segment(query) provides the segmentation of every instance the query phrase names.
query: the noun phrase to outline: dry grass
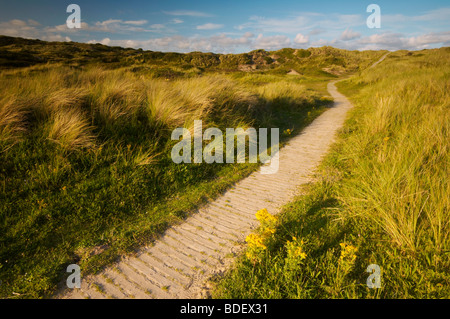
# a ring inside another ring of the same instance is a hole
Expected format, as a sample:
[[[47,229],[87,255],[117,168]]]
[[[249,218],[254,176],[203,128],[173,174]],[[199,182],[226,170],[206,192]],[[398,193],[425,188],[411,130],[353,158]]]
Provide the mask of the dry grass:
[[[131,120],[137,113],[141,107],[145,98],[145,95],[142,89],[143,86],[135,79],[129,77],[129,76],[118,71],[98,71],[97,76],[98,80],[87,86],[90,93],[90,102],[91,112],[99,117],[103,123],[113,123],[119,120]],[[87,77],[92,76],[88,73]]]
[[[449,177],[450,105],[448,67],[441,65],[450,58],[441,50],[428,52],[426,57],[403,58],[401,61],[384,63],[367,72],[358,80],[370,84],[363,89],[358,99],[358,104],[368,106],[368,110],[358,119],[357,132],[345,144],[345,154],[350,154],[353,165],[352,178],[340,191],[342,200],[348,205],[351,213],[381,226],[394,242],[408,250],[415,251],[429,249],[440,251],[446,250],[450,245],[450,212],[448,175]],[[428,68],[420,68],[425,62]]]
[[[261,96],[267,100],[274,102],[281,99],[286,99],[306,102],[307,96],[305,86],[286,81],[277,82],[265,84],[260,86],[256,88],[256,92]]]
[[[84,70],[77,70],[59,65],[30,67],[21,71],[8,71],[0,74],[0,91],[5,92],[0,110],[2,117],[0,121],[2,141],[9,145],[20,137],[26,125],[31,124],[32,131],[36,132],[43,128],[48,127],[44,137],[56,142],[65,148],[73,150],[94,146],[95,136],[107,129],[106,136],[113,132],[130,128],[134,130],[130,136],[135,136],[140,129],[151,129],[159,134],[181,127],[192,129],[194,120],[201,120],[206,124],[234,127],[251,125],[251,119],[255,106],[259,103],[258,92],[253,92],[244,85],[222,75],[213,75],[167,81],[138,75],[125,69],[106,70],[95,66]],[[294,99],[304,99],[303,92],[296,87],[273,86],[270,93],[272,98],[282,97],[295,93]],[[260,98],[269,98],[265,94],[260,94]]]
[[[48,131],[48,138],[53,141],[61,145],[64,149],[75,150],[73,149],[88,148],[94,146],[95,142],[95,137],[92,133],[92,129],[89,124],[89,120],[85,116],[79,109],[59,109],[52,114]]]
[[[3,97],[0,101],[0,142],[7,144],[16,143],[20,138],[21,132],[25,131],[25,115],[26,113],[22,105],[18,103],[15,98]]]

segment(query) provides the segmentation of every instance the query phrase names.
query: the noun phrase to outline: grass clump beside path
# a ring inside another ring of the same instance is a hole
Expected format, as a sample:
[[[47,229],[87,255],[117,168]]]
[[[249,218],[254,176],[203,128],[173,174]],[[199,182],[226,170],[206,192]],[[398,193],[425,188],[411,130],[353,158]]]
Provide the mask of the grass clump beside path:
[[[382,63],[338,84],[340,91],[350,97],[355,106],[352,110],[337,143],[322,164],[315,184],[308,186],[308,194],[285,206],[278,218],[276,229],[270,236],[265,236],[257,258],[251,254],[243,255],[235,267],[216,283],[214,296],[222,298],[450,298],[450,245],[449,164],[450,84],[449,80],[450,48],[442,48],[415,52],[399,51],[391,53]],[[380,272],[380,288],[368,288],[367,283],[375,284],[373,271],[374,265],[378,265]]]

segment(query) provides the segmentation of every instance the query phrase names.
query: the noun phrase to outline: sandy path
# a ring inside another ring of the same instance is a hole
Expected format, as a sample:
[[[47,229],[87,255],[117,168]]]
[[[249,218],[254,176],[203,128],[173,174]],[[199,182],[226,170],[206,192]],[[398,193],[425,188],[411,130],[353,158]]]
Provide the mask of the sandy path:
[[[387,53],[384,55],[377,61],[370,66],[370,68],[373,68],[374,67],[384,60],[390,53],[389,51],[388,53]]]

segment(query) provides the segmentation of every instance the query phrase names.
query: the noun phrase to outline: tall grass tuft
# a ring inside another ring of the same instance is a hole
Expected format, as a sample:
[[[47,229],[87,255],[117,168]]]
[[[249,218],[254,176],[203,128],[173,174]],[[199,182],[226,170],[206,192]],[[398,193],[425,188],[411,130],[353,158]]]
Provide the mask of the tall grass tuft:
[[[340,197],[350,210],[343,214],[357,215],[366,222],[378,224],[398,246],[411,251],[428,249],[439,252],[450,248],[450,214],[448,176],[450,176],[449,165],[449,145],[450,101],[448,71],[441,63],[450,61],[448,56],[442,55],[442,50],[429,51],[426,57],[413,57],[405,56],[399,61],[393,62],[388,60],[374,69],[364,72],[359,79],[353,80],[353,84],[358,82],[371,83],[362,89],[357,98],[357,105],[365,108],[365,112],[359,112],[354,132],[345,143],[344,151],[351,159],[351,177],[339,190]]]
[[[94,146],[95,142],[95,137],[92,133],[88,118],[86,118],[82,111],[78,109],[67,109],[63,110],[61,109],[55,111],[51,117],[50,124],[48,130],[48,138],[62,146],[64,149],[71,150],[83,148],[88,148]]]
[[[146,101],[145,105],[149,123],[156,128],[172,128],[182,126],[190,113],[182,98],[172,90],[170,85],[159,80],[154,80],[146,84]]]
[[[307,99],[311,97],[306,93],[305,86],[286,81],[281,81],[279,82],[268,83],[260,86],[256,89],[256,92],[270,103],[281,105],[302,105],[312,101]]]
[[[17,103],[17,100],[13,97],[4,97],[0,99],[0,141],[2,144],[9,145],[16,142],[20,140],[20,133],[25,131],[25,125],[24,121],[26,112],[24,108],[21,104]]]
[[[90,102],[91,112],[97,116],[101,123],[106,124],[113,125],[119,121],[123,123],[126,121],[132,121],[138,113],[142,106],[145,96],[142,91],[142,86],[137,80],[130,77],[125,73],[118,71],[102,71],[103,75],[97,73],[97,77],[102,80],[96,81],[88,86],[90,93]],[[93,76],[90,74],[86,74],[87,77]]]

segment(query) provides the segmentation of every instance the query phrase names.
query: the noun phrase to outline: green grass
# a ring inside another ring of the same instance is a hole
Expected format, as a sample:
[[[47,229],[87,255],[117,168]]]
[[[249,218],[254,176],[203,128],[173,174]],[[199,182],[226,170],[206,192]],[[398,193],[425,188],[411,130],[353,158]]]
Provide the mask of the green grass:
[[[224,277],[216,279],[215,298],[450,298],[450,265],[449,166],[449,67],[450,55],[449,48],[415,52],[400,51],[392,53],[377,67],[365,70],[338,85],[339,90],[349,96],[355,105],[334,147],[321,166],[318,182],[308,187],[308,194],[285,206],[279,218],[275,234],[265,240],[266,249],[261,250],[257,259],[244,255]],[[381,267],[381,289],[369,289],[365,283],[370,274],[365,270],[371,263]],[[292,253],[293,246],[306,254],[306,259]],[[350,254],[340,244],[347,245]]]

